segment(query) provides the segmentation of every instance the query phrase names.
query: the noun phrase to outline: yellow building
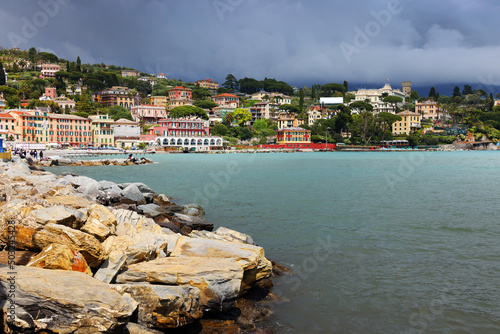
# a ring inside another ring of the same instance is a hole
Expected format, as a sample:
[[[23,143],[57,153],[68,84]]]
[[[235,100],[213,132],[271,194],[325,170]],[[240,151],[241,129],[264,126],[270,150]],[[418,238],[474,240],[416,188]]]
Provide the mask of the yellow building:
[[[421,128],[421,122],[422,114],[416,113],[409,111],[405,111],[395,114],[399,116],[403,119],[392,124],[392,134],[409,134],[412,132]]]
[[[109,117],[109,115],[92,115],[88,117],[92,120],[92,137],[94,146],[99,147],[114,146],[114,120]]]
[[[168,100],[166,96],[152,96],[150,97],[151,101],[151,104],[157,106],[165,107],[165,109],[168,105]]]
[[[278,122],[278,129],[281,130],[286,128],[297,127],[304,124],[304,119],[299,118],[295,115],[296,114],[283,112],[279,114]]]
[[[425,101],[418,103],[415,104],[415,111],[423,115],[423,119],[428,119],[437,120],[440,118],[442,118],[445,113],[445,111],[439,108],[437,103],[429,100],[430,101]]]

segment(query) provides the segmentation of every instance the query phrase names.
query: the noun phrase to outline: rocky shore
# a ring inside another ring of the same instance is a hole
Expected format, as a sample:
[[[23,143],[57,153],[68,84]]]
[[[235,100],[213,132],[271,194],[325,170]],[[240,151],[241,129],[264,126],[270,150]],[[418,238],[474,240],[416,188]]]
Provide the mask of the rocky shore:
[[[265,256],[264,249],[256,245],[250,236],[224,227],[216,228],[203,218],[205,211],[198,205],[176,205],[164,194],[157,194],[146,185],[139,183],[119,184],[107,181],[99,181],[69,173],[60,176],[44,171],[16,157],[13,162],[0,162],[0,296],[1,301],[0,332],[15,333],[220,333],[268,332],[259,328],[258,322],[271,314],[269,305],[276,297],[271,292],[273,276],[281,274]]]

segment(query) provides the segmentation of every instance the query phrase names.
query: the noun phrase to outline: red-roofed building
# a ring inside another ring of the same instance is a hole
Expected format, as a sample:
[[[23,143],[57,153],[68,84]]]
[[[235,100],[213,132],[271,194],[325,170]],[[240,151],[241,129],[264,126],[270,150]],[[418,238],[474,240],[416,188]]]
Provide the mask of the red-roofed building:
[[[182,99],[187,100],[191,100],[192,98],[192,91],[190,88],[186,88],[181,86],[177,86],[169,90],[169,99],[172,100],[178,100]]]
[[[235,108],[239,108],[239,97],[235,95],[227,93],[223,93],[225,94],[221,94],[211,97],[211,100],[218,104],[220,106],[218,107]]]
[[[0,139],[5,139],[3,140],[8,141],[11,136],[13,140],[19,139],[19,135],[20,134],[15,131],[15,118],[11,115],[8,113],[0,113]]]
[[[62,70],[61,66],[60,66],[57,64],[43,64],[41,67],[41,73],[40,77],[44,79],[49,78],[53,78],[55,77],[55,73]]]
[[[167,118],[167,112],[165,106],[147,105],[138,105],[140,106],[135,106],[131,108],[131,113],[133,118],[135,122],[143,121],[147,124],[155,124],[161,119]]]

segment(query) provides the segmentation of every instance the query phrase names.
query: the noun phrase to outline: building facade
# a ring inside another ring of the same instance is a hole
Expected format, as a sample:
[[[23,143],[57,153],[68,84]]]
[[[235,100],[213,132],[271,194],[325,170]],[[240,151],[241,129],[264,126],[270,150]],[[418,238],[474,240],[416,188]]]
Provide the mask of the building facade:
[[[135,94],[132,93],[132,90],[126,87],[115,86],[93,94],[94,102],[99,102],[105,106],[109,106],[107,107],[118,105],[123,107],[129,110],[135,105]]]
[[[192,100],[192,91],[190,88],[186,88],[181,86],[178,86],[173,88],[168,91],[170,101],[171,100]]]
[[[136,70],[122,70],[122,77],[135,77],[140,75],[140,72]]]
[[[206,88],[210,90],[217,90],[219,87],[219,83],[211,80],[212,79],[206,79],[204,80],[200,80],[195,82],[194,84],[197,85],[202,88]]]
[[[415,111],[421,114],[422,115],[422,119],[426,119],[437,120],[443,117],[445,113],[445,111],[438,107],[438,106],[437,102],[428,100],[429,101],[425,101],[421,102],[415,104]]]
[[[92,136],[93,144],[95,147],[99,147],[114,146],[114,120],[109,117],[109,115],[93,115],[89,116],[92,122]]]
[[[147,124],[155,124],[161,119],[167,118],[167,112],[165,107],[152,105],[138,105],[140,106],[135,106],[131,108],[131,113],[134,120],[136,122],[142,121]]]
[[[223,93],[225,94],[221,94],[211,97],[211,100],[218,104],[219,107],[234,108],[239,108],[239,97],[235,95],[227,93]]]
[[[388,82],[383,88],[379,89],[359,89],[355,92],[350,92],[355,95],[355,99],[350,102],[360,101],[364,101],[369,103],[373,105],[373,113],[376,114],[383,112],[394,113],[395,107],[383,101],[386,96],[394,96],[402,98],[404,103],[406,95],[403,91],[397,89],[393,89]],[[403,103],[398,104],[398,106],[401,107]]]
[[[252,107],[248,108],[252,115],[252,125],[256,120],[261,119],[268,119],[270,118],[271,110],[271,104],[268,102],[256,102]]]
[[[57,64],[42,64],[41,67],[41,78],[45,79],[48,78],[54,78],[56,72],[61,71],[62,67]]]
[[[204,120],[195,118],[197,119],[166,119],[158,121],[158,126],[152,127],[147,130],[147,135],[161,136],[190,137],[206,137],[210,135],[210,130],[208,122]]]
[[[286,128],[296,128],[305,123],[303,119],[297,118],[296,114],[283,112],[279,114],[277,122],[278,124],[278,130],[282,130]]]
[[[277,132],[277,141],[279,145],[294,144],[298,144],[311,143],[311,130],[295,127],[289,128],[284,128],[278,131]]]
[[[168,104],[168,100],[166,96],[150,96],[151,104],[155,106],[160,106],[166,108],[167,108]]]
[[[414,113],[410,111],[405,111],[395,114],[399,116],[403,119],[400,121],[396,121],[392,126],[392,134],[404,134],[408,135],[414,131],[421,128],[421,123],[422,115],[418,113]]]

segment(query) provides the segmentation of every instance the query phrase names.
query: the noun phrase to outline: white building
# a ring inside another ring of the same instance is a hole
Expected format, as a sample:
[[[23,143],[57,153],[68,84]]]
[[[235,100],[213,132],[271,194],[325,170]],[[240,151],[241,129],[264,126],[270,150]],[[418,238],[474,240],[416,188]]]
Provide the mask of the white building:
[[[191,151],[208,151],[214,149],[223,149],[223,141],[222,137],[179,137],[170,136],[166,137],[157,137],[157,142],[158,146],[185,149]]]
[[[373,113],[377,114],[381,112],[385,112],[394,113],[394,106],[382,101],[387,96],[394,96],[402,98],[404,103],[406,96],[406,94],[402,91],[397,89],[393,89],[388,82],[385,86],[380,89],[359,89],[355,92],[349,92],[355,95],[355,99],[351,101],[351,103],[357,101],[364,101],[369,103],[373,105]],[[400,103],[396,105],[400,107],[404,104]]]

